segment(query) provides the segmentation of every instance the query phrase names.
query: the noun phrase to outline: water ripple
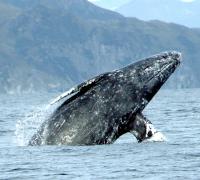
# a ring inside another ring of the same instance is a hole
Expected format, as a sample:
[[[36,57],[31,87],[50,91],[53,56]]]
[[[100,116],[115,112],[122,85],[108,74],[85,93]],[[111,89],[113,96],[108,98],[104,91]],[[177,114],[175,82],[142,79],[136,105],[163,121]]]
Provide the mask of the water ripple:
[[[43,146],[37,147],[21,146],[19,141],[20,137],[23,146],[25,143],[44,119],[44,114],[48,111],[44,102],[49,102],[54,95],[52,94],[44,94],[32,97],[28,96],[16,97],[1,97],[0,107],[0,173],[0,179],[95,179],[146,179],[150,180],[159,179],[200,179],[200,152],[199,154],[200,145],[199,141],[200,135],[200,89],[193,90],[180,90],[174,91],[166,90],[160,91],[157,95],[145,110],[145,114],[162,133],[167,137],[168,141],[164,142],[154,143],[150,142],[138,144],[132,135],[127,134],[122,137],[113,145],[93,146],[78,146],[74,147],[68,146]],[[17,132],[15,128],[19,128]]]

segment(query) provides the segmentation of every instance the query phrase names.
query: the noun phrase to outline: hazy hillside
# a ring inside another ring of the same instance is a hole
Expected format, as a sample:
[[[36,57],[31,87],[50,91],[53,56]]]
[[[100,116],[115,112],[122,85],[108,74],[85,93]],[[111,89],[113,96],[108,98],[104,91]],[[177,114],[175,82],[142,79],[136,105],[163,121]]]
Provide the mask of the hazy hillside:
[[[184,59],[184,64],[167,86],[171,87],[200,87],[200,73],[199,69],[200,65],[199,53],[200,45],[200,31],[173,24],[168,24],[156,21],[147,23],[133,18],[126,18],[116,13],[99,8],[90,3],[85,0],[33,0],[0,0],[0,21],[1,25],[0,32],[0,92],[4,93],[48,91],[57,90],[65,90],[73,85],[100,73],[126,65],[138,59],[158,52],[172,49],[182,51]]]
[[[126,16],[131,17],[136,17],[143,20],[160,20],[168,22],[172,22],[184,25],[190,27],[200,27],[200,19],[199,21],[200,13],[200,1],[196,0],[192,2],[185,2],[182,0],[129,0],[131,1],[127,3],[116,9],[115,10],[120,13]],[[102,1],[98,2],[99,3]]]

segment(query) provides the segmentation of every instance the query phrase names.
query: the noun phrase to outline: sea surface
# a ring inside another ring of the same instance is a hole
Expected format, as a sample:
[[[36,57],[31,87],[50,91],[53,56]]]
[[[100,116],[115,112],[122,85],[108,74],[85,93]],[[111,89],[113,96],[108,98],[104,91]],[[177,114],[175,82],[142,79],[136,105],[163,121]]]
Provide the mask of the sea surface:
[[[159,179],[181,180],[185,179],[200,180],[200,89],[187,89],[185,90],[161,90],[145,109],[144,113],[152,122],[156,128],[164,134],[167,140],[164,142],[149,142],[137,143],[133,135],[127,134],[118,139],[114,144],[110,145],[84,146],[41,146],[33,147],[27,146],[27,142],[43,121],[52,113],[55,108],[49,105],[50,101],[59,94],[53,93],[49,93],[18,95],[0,95],[0,179],[26,179],[42,179],[136,179],[150,179],[154,180]]]

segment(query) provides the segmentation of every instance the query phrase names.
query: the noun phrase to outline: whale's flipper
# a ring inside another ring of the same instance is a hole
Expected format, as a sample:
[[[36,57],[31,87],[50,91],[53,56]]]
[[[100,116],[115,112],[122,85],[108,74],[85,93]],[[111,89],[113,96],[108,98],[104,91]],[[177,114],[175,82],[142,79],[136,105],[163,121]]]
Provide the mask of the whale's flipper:
[[[151,121],[145,117],[142,113],[138,113],[135,118],[134,122],[131,126],[130,129],[130,133],[134,135],[138,141],[139,142],[146,141],[151,142],[155,142],[166,141],[166,137],[159,131],[155,128]],[[142,134],[141,132],[142,132],[146,132]],[[144,126],[145,124],[145,127]],[[145,131],[144,130],[145,128]]]
[[[52,105],[67,97],[71,97],[79,93],[80,92],[84,91],[85,92],[89,89],[94,86],[100,81],[103,79],[105,79],[105,77],[110,73],[106,73],[102,74],[98,76],[97,77],[84,82],[78,85],[63,93],[52,101],[50,104],[51,105]]]
[[[134,121],[130,128],[130,133],[134,135],[138,141],[139,142],[140,142],[144,139],[146,139],[151,138],[156,132],[157,134],[157,130],[154,127],[150,120],[145,117],[142,113],[138,113],[136,116]],[[140,131],[146,133],[139,133]],[[135,130],[132,130],[133,129]]]

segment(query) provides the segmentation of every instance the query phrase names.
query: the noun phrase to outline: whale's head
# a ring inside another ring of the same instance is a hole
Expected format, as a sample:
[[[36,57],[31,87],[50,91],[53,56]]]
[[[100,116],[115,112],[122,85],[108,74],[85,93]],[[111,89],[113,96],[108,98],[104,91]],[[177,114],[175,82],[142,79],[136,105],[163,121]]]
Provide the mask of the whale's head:
[[[130,97],[129,103],[125,102],[123,104],[129,104],[132,109],[132,115],[128,122],[128,127],[133,133],[139,142],[140,142],[148,138],[152,137],[155,132],[152,124],[147,121],[143,118],[138,118],[138,114],[142,113],[143,110],[166,81],[175,70],[180,63],[181,59],[181,54],[178,52],[165,52],[140,61],[136,63],[130,65],[122,69],[121,73],[123,73],[123,82],[126,89],[126,96]]]
[[[134,100],[136,100],[137,104],[141,103],[141,107],[140,109],[141,111],[159,90],[166,81],[175,70],[180,63],[181,59],[181,54],[178,52],[165,52],[160,54],[159,54],[138,62],[134,64],[128,66],[123,69],[122,70],[126,77],[125,81],[129,83],[127,87],[129,88],[129,92],[131,91]]]

